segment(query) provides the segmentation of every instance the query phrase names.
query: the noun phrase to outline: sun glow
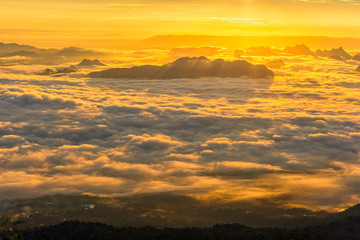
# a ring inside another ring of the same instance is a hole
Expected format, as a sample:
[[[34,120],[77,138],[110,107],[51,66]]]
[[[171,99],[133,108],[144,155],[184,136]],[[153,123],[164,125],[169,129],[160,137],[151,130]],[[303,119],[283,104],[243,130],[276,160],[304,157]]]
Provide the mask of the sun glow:
[[[283,35],[302,36],[306,35],[346,37],[360,37],[358,11],[360,6],[354,2],[324,1],[282,1],[247,0],[239,1],[229,0],[220,2],[216,1],[194,1],[190,2],[182,1],[168,1],[155,2],[148,0],[140,0],[136,2],[114,0],[110,1],[84,0],[75,2],[67,0],[60,3],[40,0],[33,1],[18,0],[14,1],[1,1],[0,6],[0,13],[2,17],[0,20],[2,40],[7,41],[21,40],[25,43],[36,43],[58,46],[62,44],[71,45],[78,42],[99,47],[103,41],[113,42],[128,39],[137,39],[146,38],[154,35],[173,34],[217,35],[221,36],[242,35],[250,36]],[[317,12],[320,7],[322,11]]]
[[[255,216],[255,223],[292,225],[298,217],[300,226],[311,217],[327,216],[359,202],[360,109],[360,3],[354,0],[160,0],[65,0],[59,1],[37,0],[0,0],[0,158],[0,216],[22,214],[27,221],[39,219],[39,215],[60,220],[66,213],[83,214],[87,220],[120,220],[129,226],[133,223],[168,224],[192,223],[214,224],[219,221],[246,223]]]

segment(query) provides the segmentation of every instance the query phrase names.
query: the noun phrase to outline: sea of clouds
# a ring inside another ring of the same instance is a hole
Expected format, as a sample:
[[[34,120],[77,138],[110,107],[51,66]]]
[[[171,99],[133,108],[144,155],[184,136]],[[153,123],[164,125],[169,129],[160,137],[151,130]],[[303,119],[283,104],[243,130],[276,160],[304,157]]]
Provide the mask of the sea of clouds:
[[[311,57],[298,57],[280,57],[286,63],[285,67],[275,70],[275,79],[242,79],[219,78],[152,80],[96,79],[77,74],[55,77],[34,75],[40,66],[4,66],[0,68],[0,198],[35,197],[48,194],[87,194],[99,196],[128,196],[146,193],[168,193],[183,194],[205,201],[245,201],[268,200],[283,206],[335,210],[357,203],[360,196],[360,167],[359,162],[360,140],[360,74],[355,72],[356,63]]]

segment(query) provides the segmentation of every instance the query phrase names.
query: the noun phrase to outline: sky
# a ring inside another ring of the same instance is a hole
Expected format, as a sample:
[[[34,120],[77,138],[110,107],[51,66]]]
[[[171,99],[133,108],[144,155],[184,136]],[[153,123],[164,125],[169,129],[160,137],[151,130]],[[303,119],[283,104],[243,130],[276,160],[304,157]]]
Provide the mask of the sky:
[[[360,9],[360,1],[353,0],[243,0],[205,1],[201,0],[191,1],[163,0],[159,1],[147,0],[128,1],[112,0],[47,1],[41,0],[28,1],[24,0],[0,0],[0,31],[1,41],[26,43],[41,46],[59,46],[86,43],[92,43],[97,46],[104,45],[104,41],[121,41],[125,39],[141,39],[161,34],[220,35],[248,35],[252,36],[275,35],[296,35],[343,37],[360,37],[360,17],[358,13]]]

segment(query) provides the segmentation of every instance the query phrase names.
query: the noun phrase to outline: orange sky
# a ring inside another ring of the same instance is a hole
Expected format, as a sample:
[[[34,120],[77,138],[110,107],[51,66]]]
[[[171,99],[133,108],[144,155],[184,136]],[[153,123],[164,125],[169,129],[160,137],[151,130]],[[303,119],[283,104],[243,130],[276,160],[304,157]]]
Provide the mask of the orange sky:
[[[34,0],[0,0],[0,7],[0,41],[25,43],[41,46],[62,46],[90,42],[97,46],[101,46],[104,42],[125,39],[139,39],[161,34],[228,35],[301,35],[343,37],[360,37],[360,2],[356,0],[227,0],[220,1],[206,0],[163,0],[159,1],[147,0],[84,0],[72,1],[68,0],[56,1]]]

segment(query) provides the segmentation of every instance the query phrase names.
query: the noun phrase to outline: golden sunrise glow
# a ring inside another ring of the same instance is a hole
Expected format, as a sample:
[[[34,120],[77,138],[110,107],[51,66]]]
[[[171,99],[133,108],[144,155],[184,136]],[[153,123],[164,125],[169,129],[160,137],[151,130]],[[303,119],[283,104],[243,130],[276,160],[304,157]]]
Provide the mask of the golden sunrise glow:
[[[113,47],[120,48],[122,41],[129,39],[141,39],[163,34],[210,35],[228,36],[235,35],[257,36],[272,35],[354,37],[360,37],[360,15],[358,14],[360,6],[357,1],[339,1],[333,0],[323,1],[289,0],[267,1],[263,0],[189,1],[153,1],[149,0],[127,1],[114,0],[110,1],[89,0],[75,1],[66,0],[58,2],[39,0],[32,1],[22,0],[2,0],[0,4],[0,32],[3,41],[20,41],[24,43],[36,43],[43,46],[61,46],[81,43],[89,47],[101,47],[106,48],[106,42]]]
[[[287,227],[297,221],[300,227],[311,218],[318,224],[322,218],[335,219],[336,213],[360,202],[360,30],[360,1],[353,0],[75,0],[50,1],[46,0],[0,0],[0,224],[3,216],[22,216],[30,223],[54,218],[55,222],[77,214],[84,220],[111,222],[118,224],[151,225],[176,227],[197,224],[201,226],[234,221],[243,224],[254,217],[253,224],[278,224]]]

